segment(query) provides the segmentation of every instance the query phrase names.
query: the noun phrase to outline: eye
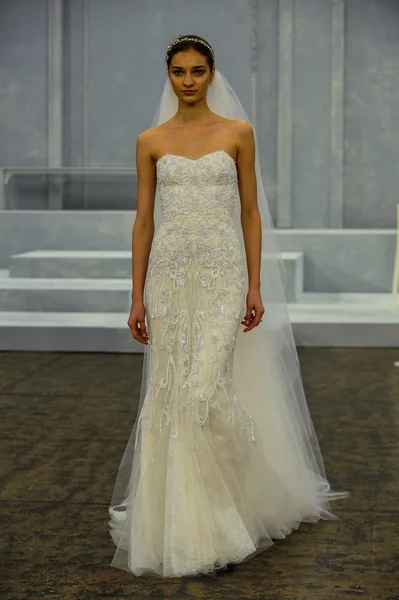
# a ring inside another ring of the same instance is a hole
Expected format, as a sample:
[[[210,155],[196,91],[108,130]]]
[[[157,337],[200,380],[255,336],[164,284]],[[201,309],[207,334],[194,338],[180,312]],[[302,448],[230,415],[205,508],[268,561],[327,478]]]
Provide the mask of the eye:
[[[205,71],[202,69],[197,69],[193,71],[198,75],[202,75]],[[180,75],[182,72],[182,70],[178,69],[177,69],[172,72],[176,75]]]

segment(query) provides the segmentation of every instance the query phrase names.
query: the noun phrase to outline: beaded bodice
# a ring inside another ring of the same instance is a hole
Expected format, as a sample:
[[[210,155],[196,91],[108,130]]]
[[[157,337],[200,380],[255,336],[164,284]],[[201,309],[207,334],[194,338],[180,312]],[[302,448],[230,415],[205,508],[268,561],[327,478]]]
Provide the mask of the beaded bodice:
[[[232,216],[234,203],[239,201],[236,165],[234,160],[227,152],[221,150],[203,156],[198,159],[191,159],[178,155],[166,154],[157,161],[157,187],[162,210],[163,220],[153,240],[148,269],[149,276],[153,267],[168,262],[171,269],[182,278],[187,274],[187,263],[196,258],[198,272],[209,275],[209,269],[217,270],[227,263],[235,265],[239,275],[242,276],[242,259],[237,235]]]
[[[179,155],[167,154],[160,158],[157,163],[157,181],[161,202],[162,209],[165,220],[178,218],[182,223],[187,219],[194,221],[208,217],[226,220],[230,217],[237,194],[237,175],[235,162],[231,156],[224,151],[218,151],[203,156],[198,159],[190,159]]]

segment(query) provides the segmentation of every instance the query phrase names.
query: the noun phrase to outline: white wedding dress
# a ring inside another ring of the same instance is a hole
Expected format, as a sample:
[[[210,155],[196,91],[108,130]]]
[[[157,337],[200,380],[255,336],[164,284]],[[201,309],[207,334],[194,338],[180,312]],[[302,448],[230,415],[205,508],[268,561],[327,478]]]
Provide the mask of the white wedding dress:
[[[157,183],[164,218],[153,240],[144,291],[150,350],[149,386],[136,425],[134,450],[127,494],[123,502],[110,507],[110,530],[116,549],[111,565],[139,575],[180,576],[201,574],[224,567],[228,563],[239,563],[274,544],[272,539],[284,538],[303,521],[337,518],[329,510],[328,499],[344,497],[349,493],[331,492],[328,482],[310,469],[306,457],[307,450],[299,445],[287,415],[284,419],[276,408],[281,392],[273,356],[259,367],[269,373],[270,389],[264,390],[266,431],[259,429],[256,418],[247,408],[247,398],[256,382],[242,382],[239,394],[234,381],[234,360],[257,360],[250,356],[252,331],[243,334],[241,321],[246,313],[245,266],[232,217],[233,204],[237,201],[237,172],[234,159],[222,149],[194,160],[174,154],[165,154],[157,161]],[[247,336],[247,357],[234,355],[237,335]]]

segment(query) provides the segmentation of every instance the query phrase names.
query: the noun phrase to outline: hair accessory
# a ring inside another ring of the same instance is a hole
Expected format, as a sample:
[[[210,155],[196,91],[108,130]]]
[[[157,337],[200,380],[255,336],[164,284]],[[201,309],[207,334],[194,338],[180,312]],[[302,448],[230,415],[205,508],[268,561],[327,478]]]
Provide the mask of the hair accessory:
[[[171,49],[177,44],[183,41],[192,41],[200,43],[207,47],[210,51],[214,61],[215,59],[215,54],[213,48],[205,41],[199,38],[192,37],[188,36],[183,36],[176,38],[172,43],[168,45],[166,54],[165,55],[165,61],[167,62],[169,55]]]

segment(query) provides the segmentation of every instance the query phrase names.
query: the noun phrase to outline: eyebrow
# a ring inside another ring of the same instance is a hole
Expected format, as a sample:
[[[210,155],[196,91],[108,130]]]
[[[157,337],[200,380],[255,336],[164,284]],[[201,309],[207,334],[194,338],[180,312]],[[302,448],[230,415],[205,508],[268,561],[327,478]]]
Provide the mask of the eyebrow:
[[[206,68],[205,65],[199,65],[191,67],[192,68]],[[173,65],[172,68],[184,68],[182,67],[177,65]]]

